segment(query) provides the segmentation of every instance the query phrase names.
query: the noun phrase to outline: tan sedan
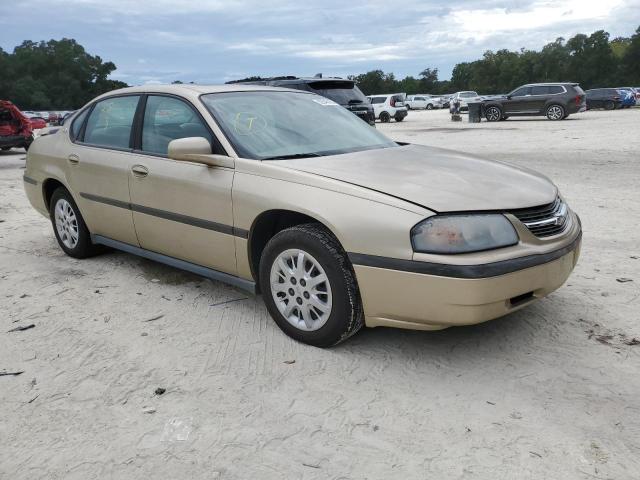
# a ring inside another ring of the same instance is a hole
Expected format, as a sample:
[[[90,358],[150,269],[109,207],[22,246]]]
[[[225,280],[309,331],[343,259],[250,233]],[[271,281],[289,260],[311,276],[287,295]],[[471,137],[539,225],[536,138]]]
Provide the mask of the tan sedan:
[[[152,259],[261,294],[271,315],[282,330],[295,339],[317,346],[330,346],[348,338],[364,325],[433,330],[481,322],[508,314],[552,292],[564,283],[579,258],[581,224],[550,180],[537,173],[451,151],[394,142],[334,102],[310,93],[265,87],[172,85],[126,88],[98,97],[76,114],[72,122],[34,142],[28,153],[24,184],[31,205],[50,218],[61,249],[75,258],[85,258],[107,246]]]

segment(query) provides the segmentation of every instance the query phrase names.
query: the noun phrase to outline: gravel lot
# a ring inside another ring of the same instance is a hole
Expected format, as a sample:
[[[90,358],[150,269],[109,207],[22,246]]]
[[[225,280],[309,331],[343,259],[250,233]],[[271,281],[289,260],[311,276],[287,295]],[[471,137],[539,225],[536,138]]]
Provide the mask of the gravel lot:
[[[412,111],[404,122],[377,126],[396,140],[453,148],[533,168],[551,176],[584,222],[582,258],[567,285],[546,299],[502,319],[480,325],[432,333],[370,328],[337,348],[321,351],[287,339],[270,319],[260,298],[248,298],[239,290],[115,251],[83,262],[66,257],[57,246],[49,222],[30,208],[22,190],[23,151],[0,152],[0,372],[25,371],[20,376],[0,376],[0,478],[5,479],[246,479],[604,479],[640,479],[640,147],[640,108],[613,112],[586,112],[557,123],[541,119],[513,119],[495,124],[451,123],[447,111]],[[9,329],[32,324],[34,329],[8,333]]]

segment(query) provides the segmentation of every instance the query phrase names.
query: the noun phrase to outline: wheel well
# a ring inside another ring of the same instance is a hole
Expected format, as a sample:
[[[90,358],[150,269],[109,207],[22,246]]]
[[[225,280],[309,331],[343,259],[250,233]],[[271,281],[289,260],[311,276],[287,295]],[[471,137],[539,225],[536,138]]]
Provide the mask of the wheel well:
[[[261,256],[264,249],[269,240],[279,232],[287,228],[297,225],[308,223],[321,223],[316,219],[302,213],[288,210],[271,210],[262,213],[255,219],[251,228],[248,239],[248,250],[250,266],[252,274],[255,280],[258,281],[259,267]]]
[[[57,180],[49,178],[43,182],[43,194],[46,207],[49,211],[50,201],[54,191],[59,187],[66,188],[62,183]]]

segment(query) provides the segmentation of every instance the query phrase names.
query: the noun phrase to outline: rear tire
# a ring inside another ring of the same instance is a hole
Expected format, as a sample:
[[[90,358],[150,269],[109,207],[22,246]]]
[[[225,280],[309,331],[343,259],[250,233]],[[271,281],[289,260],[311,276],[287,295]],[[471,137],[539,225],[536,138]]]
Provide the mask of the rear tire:
[[[565,111],[563,107],[557,104],[553,104],[548,107],[546,111],[546,116],[549,120],[554,121],[558,121],[563,119],[565,115]]]
[[[605,101],[604,108],[606,110],[611,110],[615,109],[615,103],[612,101],[607,101],[606,103]]]
[[[1,147],[2,152],[3,151],[6,151],[11,150],[12,147]]]
[[[80,259],[89,257],[100,253],[102,249],[92,243],[89,231],[79,210],[75,202],[69,192],[64,187],[59,187],[52,195],[50,202],[50,217],[56,238],[61,249],[69,256]]]
[[[427,110],[431,110],[433,109],[433,105],[432,104],[428,104],[426,107]]]
[[[259,270],[259,281],[265,304],[271,316],[282,331],[295,340],[318,347],[328,347],[338,344],[356,333],[364,324],[364,316],[354,272],[347,255],[335,237],[320,224],[303,224],[286,229],[275,235],[267,244],[262,254]]]
[[[380,121],[383,123],[389,123],[391,118],[388,112],[382,112],[379,116]]]
[[[403,121],[405,117],[399,116],[395,116],[397,117],[394,117],[396,121],[397,122],[401,122]]]

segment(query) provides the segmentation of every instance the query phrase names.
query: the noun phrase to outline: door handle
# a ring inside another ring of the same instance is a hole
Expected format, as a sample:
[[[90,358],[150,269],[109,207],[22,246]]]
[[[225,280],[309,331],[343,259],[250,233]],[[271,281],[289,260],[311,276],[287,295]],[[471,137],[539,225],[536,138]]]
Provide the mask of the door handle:
[[[146,177],[148,174],[148,168],[142,165],[134,165],[131,169],[134,175],[138,177]]]
[[[79,163],[79,159],[78,155],[74,154],[70,154],[68,157],[68,161],[73,165],[77,165]]]

